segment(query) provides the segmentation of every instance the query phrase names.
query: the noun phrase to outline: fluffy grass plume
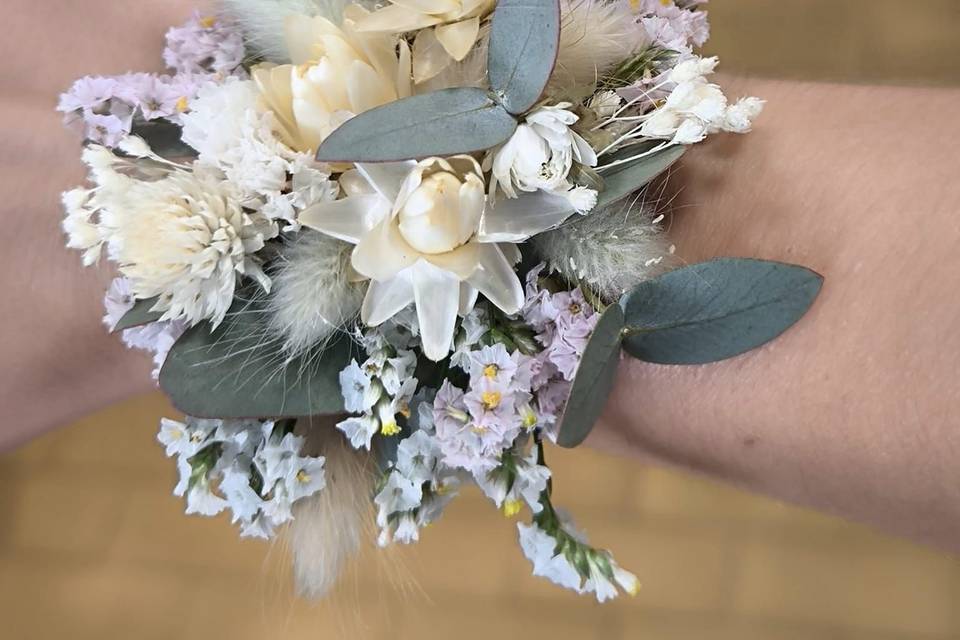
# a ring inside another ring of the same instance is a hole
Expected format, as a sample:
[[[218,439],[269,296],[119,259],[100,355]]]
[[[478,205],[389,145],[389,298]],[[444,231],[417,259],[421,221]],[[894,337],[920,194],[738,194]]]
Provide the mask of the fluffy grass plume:
[[[349,258],[352,247],[346,243],[317,232],[304,229],[288,244],[271,271],[273,286],[267,301],[267,327],[270,334],[281,336],[285,353],[295,356],[326,341],[341,327],[349,322],[358,314],[365,291],[364,284],[349,281]]]
[[[550,87],[563,93],[578,95],[591,93],[595,87],[595,83],[616,66],[649,44],[645,31],[636,24],[636,17],[628,2],[612,2],[605,0],[561,0],[561,24],[560,45],[557,61]]]
[[[373,461],[367,453],[354,450],[336,429],[332,418],[319,418],[308,422],[306,450],[312,455],[325,455],[326,487],[316,494],[297,503],[294,508],[294,519],[288,530],[296,586],[299,594],[305,598],[318,599],[326,595],[334,585],[347,563],[358,551],[361,540],[373,540],[375,525],[370,496],[374,488]]]
[[[226,14],[235,19],[243,31],[250,53],[278,63],[290,62],[284,38],[284,22],[287,16],[295,14],[320,15],[340,24],[343,7],[349,4],[349,0],[222,0],[222,5]]]
[[[596,210],[557,229],[534,237],[531,241],[536,252],[551,270],[559,273],[572,283],[580,283],[590,288],[606,301],[614,301],[641,282],[665,271],[672,262],[672,248],[661,225],[663,216],[657,214],[657,204],[644,202],[642,195],[633,201],[621,202],[605,208]]]

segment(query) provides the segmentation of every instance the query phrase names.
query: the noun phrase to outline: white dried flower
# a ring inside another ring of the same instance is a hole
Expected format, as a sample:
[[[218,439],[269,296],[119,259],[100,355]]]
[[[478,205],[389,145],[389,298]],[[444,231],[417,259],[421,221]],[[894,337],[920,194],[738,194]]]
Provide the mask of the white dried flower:
[[[267,290],[270,283],[255,254],[278,232],[276,225],[259,214],[248,212],[241,206],[237,189],[218,174],[195,165],[192,171],[172,165],[161,178],[149,181],[132,178],[117,170],[119,165],[128,164],[103,147],[92,146],[83,153],[96,185],[84,202],[75,192],[65,198],[69,205],[64,226],[69,238],[68,246],[85,249],[85,261],[96,255],[100,242],[107,245],[109,258],[118,264],[119,272],[130,281],[130,288],[137,300],[159,297],[154,309],[163,312],[162,320],[183,319],[192,324],[208,318],[215,324],[221,322],[232,302],[238,278],[245,276],[254,278]],[[100,240],[95,244],[91,225],[95,225]]]
[[[597,162],[596,153],[584,139],[571,128],[579,120],[578,116],[568,109],[572,104],[563,102],[555,105],[541,107],[527,115],[524,123],[519,125],[509,140],[493,154],[491,192],[499,185],[508,197],[517,197],[517,190],[528,192],[539,190],[551,192],[562,192],[570,188],[568,177],[574,162],[594,167]]]

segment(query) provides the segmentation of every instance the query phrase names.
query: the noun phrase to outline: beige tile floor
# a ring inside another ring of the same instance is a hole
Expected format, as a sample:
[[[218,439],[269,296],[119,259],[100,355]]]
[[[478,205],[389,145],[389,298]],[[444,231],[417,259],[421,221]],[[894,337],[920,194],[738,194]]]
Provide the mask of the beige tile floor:
[[[515,544],[514,523],[497,514],[474,492],[462,497],[416,547],[389,555],[365,554],[332,600],[316,606],[293,598],[284,546],[239,540],[227,520],[184,517],[180,501],[170,495],[175,472],[153,439],[158,416],[173,413],[158,394],[113,407],[0,458],[0,638],[13,640],[212,639],[508,639],[512,638],[698,640],[941,640],[960,638],[960,561],[845,523],[690,477],[581,450],[553,453],[559,500],[573,511],[596,543],[616,549],[622,562],[640,575],[645,587],[636,598],[601,607],[533,579]],[[716,0],[712,3],[714,35],[710,50],[724,55],[726,69],[770,75],[845,80],[960,84],[960,3],[956,0]]]

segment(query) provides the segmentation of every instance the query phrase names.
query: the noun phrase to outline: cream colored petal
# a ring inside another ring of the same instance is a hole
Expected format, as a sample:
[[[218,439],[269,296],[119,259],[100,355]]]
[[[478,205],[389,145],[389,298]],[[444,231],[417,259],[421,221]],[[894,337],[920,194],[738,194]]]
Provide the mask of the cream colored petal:
[[[293,113],[292,79],[295,68],[291,65],[285,65],[275,66],[267,64],[260,64],[252,70],[252,76],[260,94],[263,108],[273,113],[280,127],[283,140],[287,145],[296,148],[296,141],[298,137],[298,131]]]
[[[411,12],[431,14],[441,14],[460,11],[461,5],[458,0],[390,0],[392,4],[406,9]]]
[[[304,15],[297,14],[288,16],[284,21],[284,28],[285,40],[290,60],[294,65],[300,65],[315,59],[318,33],[314,19]]]
[[[475,234],[477,230],[484,211],[487,199],[482,180],[471,174],[459,189],[457,206],[459,213],[458,219],[460,227],[459,231],[461,242],[465,242]]]
[[[414,301],[413,274],[411,268],[397,274],[394,278],[383,282],[371,281],[361,308],[361,320],[371,326],[377,326],[405,308]]]
[[[506,259],[512,265],[518,264],[522,259],[522,253],[516,244],[508,243],[499,243],[498,246]]]
[[[390,207],[388,202],[376,194],[343,198],[339,200],[314,204],[299,214],[298,221],[305,226],[353,244],[357,244],[361,238],[383,220],[389,213]]]
[[[440,361],[448,355],[452,342],[460,301],[460,281],[456,276],[421,260],[413,269],[413,286],[422,346],[425,355],[432,360]]]
[[[425,29],[418,32],[414,41],[412,53],[412,63],[414,82],[420,83],[434,77],[454,62],[437,38],[434,29]]]
[[[411,12],[405,8],[395,5],[389,5],[357,21],[355,28],[359,32],[376,32],[399,33],[414,31],[435,25],[441,22],[441,18],[425,14]]]
[[[462,21],[444,25],[435,26],[436,37],[450,56],[457,61],[463,60],[476,42],[479,32],[480,20],[478,16]]]
[[[575,132],[571,131],[574,144],[574,157],[578,162],[587,166],[593,167],[597,166],[598,158],[595,151],[584,138]]]
[[[462,0],[461,17],[476,16],[483,16],[491,12],[494,8],[495,0]]]
[[[405,268],[415,263],[420,256],[403,238],[392,217],[388,216],[361,238],[353,252],[351,263],[358,272],[371,279],[381,281],[388,280]]]
[[[511,315],[518,312],[523,305],[524,295],[520,281],[509,262],[496,244],[484,244],[480,253],[480,268],[468,279],[468,283],[475,287],[489,300],[506,314]]]
[[[566,198],[542,191],[522,193],[516,198],[506,198],[498,200],[494,206],[487,206],[482,219],[477,237],[480,242],[521,242],[532,236],[557,226],[575,212]]]
[[[339,184],[344,194],[348,196],[353,196],[375,194],[376,192],[363,175],[354,168],[343,171],[339,179]]]
[[[466,280],[472,276],[479,266],[479,262],[482,249],[480,243],[472,242],[460,246],[451,251],[439,254],[423,254],[422,258],[438,267],[454,274],[461,280]]]
[[[366,63],[355,59],[345,70],[349,110],[356,115],[397,99],[392,86],[386,84],[373,68]]]
[[[359,163],[355,165],[358,173],[365,179],[368,184],[386,200],[392,204],[396,201],[403,185],[412,171],[417,165],[417,161],[410,161],[379,163]]]
[[[412,82],[412,55],[410,47],[406,40],[400,40],[398,47],[398,60],[396,86],[398,98],[403,98],[411,96],[413,91]]]
[[[471,312],[475,306],[479,293],[476,288],[466,282],[462,282],[460,289],[460,302],[458,312],[460,316],[465,316]]]

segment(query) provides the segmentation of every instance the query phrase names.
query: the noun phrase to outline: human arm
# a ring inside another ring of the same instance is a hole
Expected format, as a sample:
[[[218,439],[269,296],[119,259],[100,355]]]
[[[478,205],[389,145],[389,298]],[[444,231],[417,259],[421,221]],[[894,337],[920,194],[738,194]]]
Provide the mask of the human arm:
[[[866,522],[908,537],[960,551],[960,331],[960,259],[955,255],[960,244],[959,118],[955,117],[960,91],[748,81],[724,79],[729,94],[761,95],[770,101],[754,132],[746,137],[720,136],[686,154],[680,174],[670,180],[681,189],[670,235],[682,260],[694,262],[721,255],[765,258],[807,265],[826,276],[822,294],[808,315],[782,336],[763,348],[729,361],[698,367],[665,367],[623,360],[617,386],[592,443],[713,476],[748,489]]]

